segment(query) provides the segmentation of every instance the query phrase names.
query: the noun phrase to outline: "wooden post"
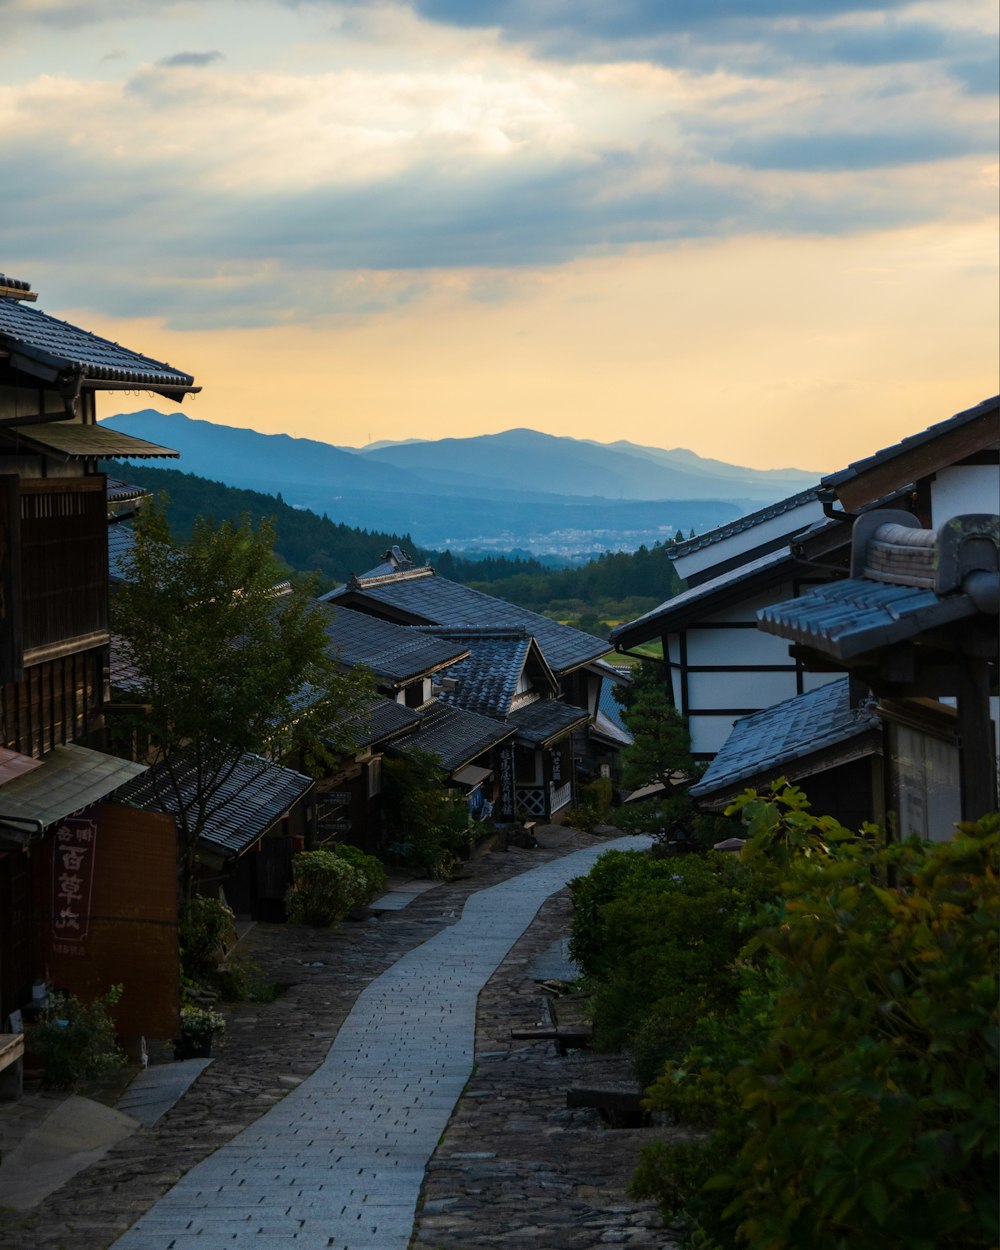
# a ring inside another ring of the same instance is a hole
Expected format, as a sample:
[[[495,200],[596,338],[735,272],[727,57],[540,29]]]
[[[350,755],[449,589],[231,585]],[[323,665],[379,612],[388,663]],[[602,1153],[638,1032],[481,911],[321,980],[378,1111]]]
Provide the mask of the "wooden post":
[[[997,809],[997,777],[992,725],[990,715],[990,688],[988,662],[982,658],[965,655],[960,658],[959,690],[957,699],[960,742],[960,780],[962,819],[968,821],[975,820]]]

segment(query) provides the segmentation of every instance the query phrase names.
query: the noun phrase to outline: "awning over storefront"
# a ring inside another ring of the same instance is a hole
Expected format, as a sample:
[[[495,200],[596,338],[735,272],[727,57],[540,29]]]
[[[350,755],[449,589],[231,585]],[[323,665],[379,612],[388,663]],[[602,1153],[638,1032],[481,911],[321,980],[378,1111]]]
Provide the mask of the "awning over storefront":
[[[104,798],[126,782],[147,771],[147,767],[74,744],[56,746],[40,761],[32,761],[35,766],[0,785],[0,839],[13,839],[23,844],[73,813]]]
[[[492,770],[472,765],[467,765],[453,774],[453,780],[462,785],[472,788],[480,785],[492,775]]]
[[[68,460],[99,458],[178,458],[179,452],[101,425],[66,422],[41,425],[9,426],[3,430],[3,437],[26,448],[63,457]]]

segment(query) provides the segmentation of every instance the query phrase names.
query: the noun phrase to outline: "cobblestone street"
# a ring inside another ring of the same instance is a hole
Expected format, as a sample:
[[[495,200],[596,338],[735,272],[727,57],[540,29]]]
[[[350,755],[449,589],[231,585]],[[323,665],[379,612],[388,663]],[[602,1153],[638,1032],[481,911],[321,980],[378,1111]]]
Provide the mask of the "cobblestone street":
[[[248,940],[248,951],[267,977],[288,987],[273,1004],[243,1004],[229,1010],[229,1030],[213,1061],[180,1102],[153,1127],[140,1129],[29,1212],[0,1211],[0,1243],[8,1250],[104,1250],[192,1167],[258,1119],[319,1066],[359,993],[381,972],[459,916],[469,894],[600,840],[574,833],[559,848],[498,852],[470,865],[467,878],[429,890],[404,909],[326,932],[282,926],[256,926]],[[619,1243],[652,1248],[669,1247],[650,1206],[628,1202],[623,1188],[639,1143],[654,1130],[607,1131],[592,1112],[565,1110],[565,1089],[587,1063],[589,1084],[620,1073],[620,1062],[576,1052],[557,1060],[551,1043],[511,1043],[510,1028],[539,1019],[541,992],[526,974],[532,959],[566,932],[569,899],[559,894],[548,903],[481,993],[477,1026],[477,1069],[430,1165],[413,1245],[421,1249],[502,1246],[588,1247]]]

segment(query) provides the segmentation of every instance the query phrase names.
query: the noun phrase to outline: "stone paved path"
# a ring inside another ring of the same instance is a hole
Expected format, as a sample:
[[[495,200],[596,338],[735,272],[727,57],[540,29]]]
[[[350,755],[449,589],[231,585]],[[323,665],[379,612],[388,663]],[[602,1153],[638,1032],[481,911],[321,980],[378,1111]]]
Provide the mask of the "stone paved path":
[[[320,1067],[263,1116],[191,1170],[116,1244],[116,1250],[312,1250],[407,1250],[425,1169],[472,1070],[477,994],[549,896],[582,872],[607,848],[643,845],[647,840],[620,839],[579,850],[470,896],[458,919],[398,960],[361,993]]]

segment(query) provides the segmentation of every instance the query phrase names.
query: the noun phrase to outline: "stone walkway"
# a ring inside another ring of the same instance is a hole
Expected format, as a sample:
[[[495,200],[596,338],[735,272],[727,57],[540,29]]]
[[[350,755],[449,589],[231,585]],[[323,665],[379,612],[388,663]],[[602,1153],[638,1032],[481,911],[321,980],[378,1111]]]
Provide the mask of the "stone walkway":
[[[193,1168],[258,1120],[321,1066],[361,992],[400,958],[456,921],[471,894],[585,848],[597,855],[612,844],[610,829],[597,836],[555,827],[536,832],[540,847],[492,853],[463,867],[462,877],[417,895],[401,910],[384,911],[366,923],[347,923],[328,930],[260,923],[245,942],[264,979],[283,987],[274,1002],[227,1005],[228,1032],[205,1070],[171,1110],[109,1150],[105,1158],[85,1168],[29,1211],[0,1210],[0,1247],[10,1250],[106,1250]],[[567,891],[550,896],[479,995],[475,1071],[428,1166],[412,1242],[413,1250],[464,1250],[495,1246],[510,1250],[584,1250],[624,1243],[636,1250],[672,1250],[674,1243],[660,1225],[652,1205],[625,1198],[625,1187],[641,1145],[665,1134],[663,1128],[611,1131],[591,1111],[566,1111],[566,1090],[571,1083],[610,1084],[628,1075],[624,1059],[576,1051],[561,1059],[552,1043],[511,1042],[510,1027],[540,1023],[544,994],[537,984],[540,953],[558,953],[572,913]],[[0,1104],[0,1140],[18,1137],[21,1117],[36,1121],[60,1102],[60,1096],[33,1094],[16,1104]]]
[[[425,1170],[472,1070],[477,995],[544,901],[573,877],[585,873],[603,849],[644,845],[647,839],[620,839],[573,853],[470,896],[459,918],[396,962],[361,993],[318,1070],[257,1121],[192,1170],[116,1243],[116,1250],[262,1250],[407,1250]]]

